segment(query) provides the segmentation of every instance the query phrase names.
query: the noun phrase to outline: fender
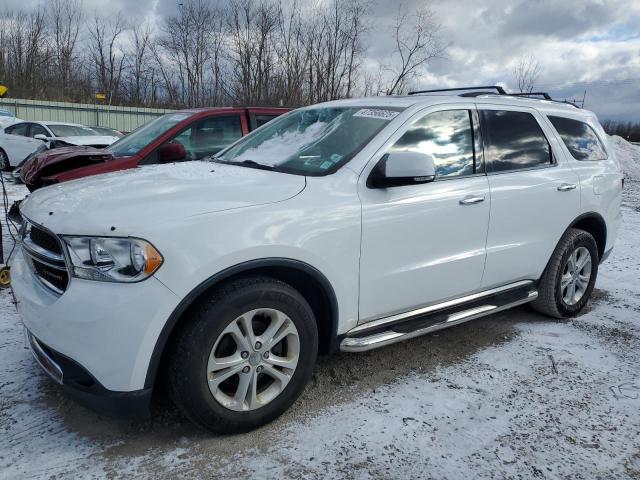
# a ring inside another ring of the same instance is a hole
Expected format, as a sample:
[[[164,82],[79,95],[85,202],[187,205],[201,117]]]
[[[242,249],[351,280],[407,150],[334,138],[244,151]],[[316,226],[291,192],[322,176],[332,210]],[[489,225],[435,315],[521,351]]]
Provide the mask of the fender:
[[[145,388],[153,388],[163,353],[176,324],[189,307],[205,292],[226,279],[238,274],[264,268],[275,267],[285,267],[297,270],[309,275],[321,285],[325,294],[329,300],[331,316],[330,320],[331,338],[329,347],[330,351],[336,351],[338,347],[337,329],[338,325],[338,305],[334,289],[328,279],[316,268],[302,261],[285,258],[266,258],[255,260],[247,261],[220,271],[201,283],[182,299],[167,320],[156,342],[148,367],[145,382]]]
[[[607,240],[607,227],[606,222],[603,217],[599,213],[592,211],[581,214],[573,220],[567,229],[572,228],[581,223],[590,220],[595,220],[601,230],[602,238],[600,238],[600,235],[596,234],[589,229],[582,227],[583,230],[589,231],[594,237],[598,246],[599,262],[600,264],[605,258],[605,251]]]

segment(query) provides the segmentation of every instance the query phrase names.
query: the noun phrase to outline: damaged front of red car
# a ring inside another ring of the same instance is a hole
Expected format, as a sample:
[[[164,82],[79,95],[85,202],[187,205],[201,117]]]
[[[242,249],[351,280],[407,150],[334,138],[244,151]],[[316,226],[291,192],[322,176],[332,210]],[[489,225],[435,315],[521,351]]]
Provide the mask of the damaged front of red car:
[[[21,166],[20,178],[30,191],[52,184],[85,176],[87,167],[91,169],[93,174],[101,173],[101,166],[106,172],[117,170],[112,162],[125,161],[122,169],[130,168],[126,159],[115,159],[112,153],[107,150],[90,147],[81,147],[72,146],[43,151],[32,156]],[[75,170],[81,170],[81,174]]]

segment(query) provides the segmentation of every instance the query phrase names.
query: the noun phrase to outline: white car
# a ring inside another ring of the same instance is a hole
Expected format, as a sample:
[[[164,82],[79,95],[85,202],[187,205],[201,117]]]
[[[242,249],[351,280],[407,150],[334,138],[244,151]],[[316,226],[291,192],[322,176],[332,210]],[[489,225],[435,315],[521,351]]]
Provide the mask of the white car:
[[[529,302],[536,310],[557,318],[579,315],[589,300],[600,264],[612,251],[621,216],[622,173],[594,114],[565,103],[486,93],[472,95],[419,95],[342,100],[302,108],[276,119],[221,152],[216,159],[139,169],[87,178],[38,190],[22,202],[22,245],[11,265],[12,284],[28,342],[39,364],[71,395],[101,411],[135,413],[147,410],[153,387],[166,380],[174,401],[194,423],[219,432],[248,431],[279,416],[296,400],[311,376],[318,352],[363,352]]]
[[[54,140],[72,146],[91,146],[97,148],[103,148],[115,142],[120,137],[113,135],[102,135],[88,127],[76,124],[60,122],[34,122],[20,121],[2,129],[0,135],[0,170],[6,170],[15,167],[38,148],[43,142]]]

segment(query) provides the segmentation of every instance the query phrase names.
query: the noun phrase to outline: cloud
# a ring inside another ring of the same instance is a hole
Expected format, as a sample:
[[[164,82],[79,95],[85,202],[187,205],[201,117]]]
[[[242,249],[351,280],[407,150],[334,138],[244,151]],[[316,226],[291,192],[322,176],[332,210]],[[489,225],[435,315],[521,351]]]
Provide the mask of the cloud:
[[[428,6],[434,10],[442,27],[443,40],[450,45],[447,58],[435,61],[422,73],[414,86],[428,88],[503,83],[513,88],[512,69],[520,56],[534,54],[542,68],[538,86],[561,98],[580,98],[587,89],[587,108],[593,109],[602,118],[640,119],[640,31],[640,0],[485,0],[481,2],[474,0],[403,0],[403,6],[410,11]],[[365,42],[367,48],[362,65],[365,72],[374,73],[383,65],[390,65],[393,48],[392,26],[399,2],[384,0],[374,0],[369,37]],[[144,18],[157,25],[164,16],[176,13],[179,1],[170,0],[83,0],[85,12],[121,13],[132,23]],[[42,0],[1,0],[5,9],[29,9],[43,8]],[[209,0],[214,4],[223,5],[226,0]],[[283,0],[285,5],[291,0]]]
[[[594,0],[523,0],[507,2],[495,0],[486,0],[481,3],[473,0],[436,0],[430,4],[442,25],[442,35],[450,45],[447,58],[434,61],[416,82],[416,87],[429,88],[492,84],[501,83],[512,89],[515,85],[512,76],[513,66],[522,55],[534,54],[542,68],[537,86],[549,91],[556,98],[581,99],[587,89],[586,107],[595,111],[602,118],[631,119],[640,120],[640,36],[640,3],[621,0],[598,1]],[[377,6],[376,43],[368,52],[372,58],[367,65],[373,65],[377,61],[388,61],[388,54],[393,48],[391,37],[385,43],[383,32],[391,29],[395,7],[391,1]],[[402,3],[407,8],[418,8],[425,3],[421,0]]]

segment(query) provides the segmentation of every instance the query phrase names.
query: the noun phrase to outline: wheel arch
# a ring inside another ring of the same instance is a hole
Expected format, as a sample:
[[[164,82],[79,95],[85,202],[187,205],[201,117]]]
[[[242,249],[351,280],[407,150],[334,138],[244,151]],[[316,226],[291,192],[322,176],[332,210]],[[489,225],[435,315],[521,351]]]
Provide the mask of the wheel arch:
[[[228,268],[217,273],[201,283],[185,296],[169,317],[156,341],[148,367],[145,382],[145,388],[153,387],[164,360],[164,356],[173,334],[179,326],[182,320],[189,311],[193,307],[209,292],[224,282],[243,276],[254,275],[265,275],[281,280],[297,289],[309,303],[315,315],[318,328],[319,340],[319,348],[322,353],[335,352],[338,348],[337,328],[338,324],[338,304],[334,289],[324,274],[314,267],[302,261],[285,258],[266,258],[257,260],[248,261]]]
[[[604,256],[607,239],[607,227],[604,218],[596,212],[586,212],[577,217],[568,228],[575,228],[583,230],[591,234],[595,239],[598,249],[598,260],[601,262]]]

